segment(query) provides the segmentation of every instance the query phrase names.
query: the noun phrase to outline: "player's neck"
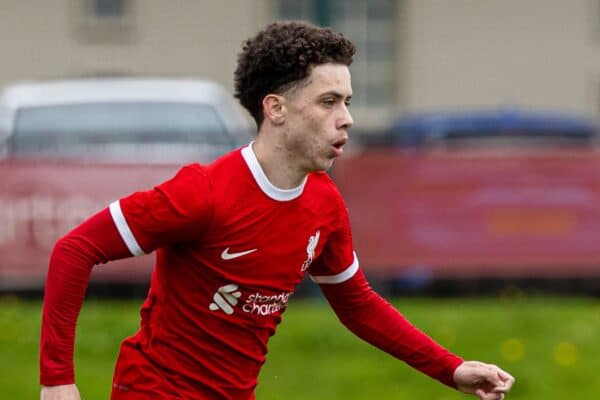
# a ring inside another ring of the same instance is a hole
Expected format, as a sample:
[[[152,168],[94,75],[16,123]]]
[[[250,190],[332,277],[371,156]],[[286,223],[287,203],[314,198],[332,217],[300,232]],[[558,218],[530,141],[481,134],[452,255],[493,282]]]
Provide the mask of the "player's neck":
[[[282,189],[290,189],[295,188],[302,184],[306,176],[306,172],[302,171],[296,167],[293,161],[287,153],[284,147],[267,140],[263,140],[259,135],[253,144],[253,150],[260,165],[268,180],[276,187]]]

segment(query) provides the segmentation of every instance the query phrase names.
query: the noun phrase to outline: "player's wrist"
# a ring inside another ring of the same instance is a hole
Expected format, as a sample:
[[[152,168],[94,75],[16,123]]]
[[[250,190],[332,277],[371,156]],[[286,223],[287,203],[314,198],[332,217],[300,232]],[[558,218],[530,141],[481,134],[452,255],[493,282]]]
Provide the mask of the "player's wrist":
[[[40,397],[41,400],[80,400],[80,395],[78,389],[75,384],[68,384],[66,385],[46,386],[42,386]]]
[[[62,374],[58,375],[54,374],[40,374],[40,385],[44,387],[50,387],[71,385],[75,384],[74,374],[66,374],[68,375]]]

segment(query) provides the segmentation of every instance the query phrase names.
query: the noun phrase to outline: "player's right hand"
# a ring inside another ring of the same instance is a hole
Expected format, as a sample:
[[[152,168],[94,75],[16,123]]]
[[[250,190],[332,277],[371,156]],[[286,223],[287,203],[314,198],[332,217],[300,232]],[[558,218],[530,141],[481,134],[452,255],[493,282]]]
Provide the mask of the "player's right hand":
[[[515,381],[515,378],[495,365],[483,363],[478,361],[466,361],[457,367],[454,373],[454,379],[457,389],[465,393],[476,395],[481,400],[503,400],[506,394],[511,388]]]
[[[67,385],[47,386],[43,386],[41,390],[40,400],[81,400],[80,395],[78,390],[75,384],[69,384]]]

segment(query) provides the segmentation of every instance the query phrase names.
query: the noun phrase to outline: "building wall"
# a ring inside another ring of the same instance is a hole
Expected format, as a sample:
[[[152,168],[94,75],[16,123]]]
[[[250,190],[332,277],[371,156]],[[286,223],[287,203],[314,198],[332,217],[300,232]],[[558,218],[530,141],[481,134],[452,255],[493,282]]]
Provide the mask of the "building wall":
[[[402,0],[398,15],[397,52],[393,62],[397,71],[395,98],[385,114],[373,109],[355,109],[355,125],[371,127],[387,124],[389,118],[398,113],[435,108],[508,105],[557,108],[595,114],[600,110],[600,0]],[[167,76],[204,77],[216,80],[231,90],[236,57],[242,41],[275,16],[277,0],[172,0],[129,0],[133,10],[125,24],[101,26],[84,17],[83,8],[86,0],[64,0],[42,1],[4,0],[0,2],[0,48],[3,52],[0,65],[0,86],[11,81],[87,75],[120,74]]]
[[[405,64],[402,86],[404,93],[404,109],[408,110],[485,105],[516,105],[557,108],[589,113],[598,113],[600,34],[600,9],[596,0],[454,0],[450,2],[442,0],[411,0],[406,3],[404,21],[407,25],[404,29],[407,34],[403,56]]]
[[[54,0],[50,2],[36,2],[16,0],[3,0],[0,4],[0,47],[4,53],[0,69],[0,85],[14,80],[35,79],[101,74],[120,74],[205,77],[217,80],[228,88],[232,88],[232,77],[237,53],[243,40],[249,36],[264,22],[268,4],[266,0],[253,1],[235,0],[206,1],[186,0],[165,1],[161,0],[131,1],[132,11],[125,26],[114,25],[102,26],[84,17],[83,6],[84,0]]]

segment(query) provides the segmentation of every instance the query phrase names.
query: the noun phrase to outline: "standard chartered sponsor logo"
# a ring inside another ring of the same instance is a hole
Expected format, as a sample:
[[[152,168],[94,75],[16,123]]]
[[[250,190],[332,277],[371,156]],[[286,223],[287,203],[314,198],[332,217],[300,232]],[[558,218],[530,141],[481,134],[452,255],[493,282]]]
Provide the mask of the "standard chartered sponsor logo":
[[[286,307],[292,292],[284,292],[274,295],[266,295],[256,292],[246,298],[241,308],[243,312],[262,316],[266,316],[278,312]],[[213,301],[209,306],[209,310],[214,311],[221,310],[229,315],[233,314],[234,308],[240,300],[241,294],[236,284],[228,284],[219,288],[213,297]]]
[[[257,293],[251,295],[246,299],[245,303],[242,307],[243,312],[264,316],[272,314],[283,309],[287,306],[291,292],[283,292],[277,295],[270,295],[272,296],[263,295],[257,292]]]
[[[215,311],[220,309],[230,316],[234,312],[233,307],[238,304],[238,299],[241,295],[241,292],[238,291],[238,286],[234,284],[230,284],[220,287],[216,292],[213,297],[213,301],[209,306],[209,310]]]

